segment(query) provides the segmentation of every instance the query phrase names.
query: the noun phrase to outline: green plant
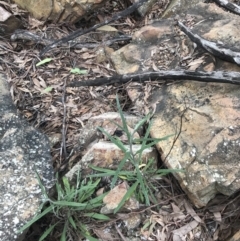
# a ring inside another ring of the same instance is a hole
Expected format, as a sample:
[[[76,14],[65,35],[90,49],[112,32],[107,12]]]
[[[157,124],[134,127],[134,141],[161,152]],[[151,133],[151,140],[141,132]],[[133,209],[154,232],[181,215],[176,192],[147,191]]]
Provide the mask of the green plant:
[[[144,203],[149,206],[150,204],[150,200],[155,203],[157,202],[153,191],[156,191],[156,187],[152,184],[151,180],[158,178],[169,173],[183,171],[179,169],[158,169],[157,171],[154,165],[155,160],[151,159],[145,164],[142,163],[142,157],[143,153],[147,148],[155,146],[159,142],[168,139],[171,135],[166,136],[162,138],[157,139],[149,138],[152,121],[150,119],[151,115],[150,114],[146,116],[136,124],[135,128],[131,132],[129,129],[123,112],[120,105],[118,97],[116,98],[117,106],[120,116],[122,122],[122,126],[116,123],[115,124],[127,135],[128,145],[126,145],[117,137],[111,135],[102,128],[98,127],[100,131],[107,136],[107,138],[119,148],[124,154],[124,158],[120,162],[118,166],[117,170],[112,170],[105,168],[101,168],[89,165],[90,167],[98,173],[91,175],[91,177],[99,177],[108,176],[112,177],[111,186],[111,190],[115,185],[119,178],[127,180],[131,185],[131,186],[116,209],[115,208],[114,213],[117,213],[124,204],[127,199],[134,193],[138,200]],[[144,137],[139,139],[134,139],[134,134],[147,123],[148,125]],[[130,161],[133,168],[133,171],[125,171],[124,168],[125,164]],[[135,153],[133,150],[133,145],[136,143],[140,144],[140,148]]]
[[[106,193],[99,196],[92,198],[101,179],[95,179],[94,182],[92,178],[80,180],[80,175],[78,175],[76,186],[71,186],[67,178],[65,177],[62,178],[62,183],[59,181],[57,181],[56,186],[57,195],[56,200],[54,200],[48,196],[44,187],[41,182],[39,175],[37,173],[38,180],[45,200],[42,204],[39,209],[41,212],[19,230],[20,233],[29,227],[38,220],[44,216],[51,213],[60,220],[53,225],[50,225],[48,229],[43,233],[39,240],[40,241],[44,240],[53,230],[56,226],[64,222],[64,227],[61,236],[60,241],[64,241],[67,240],[67,231],[70,229],[74,230],[78,235],[86,238],[92,241],[98,240],[91,236],[90,232],[88,231],[87,226],[80,222],[78,217],[81,215],[81,217],[87,217],[103,221],[110,220],[106,215],[95,213],[94,210],[102,205],[102,200]]]
[[[70,71],[70,73],[77,74],[86,74],[89,72],[86,70],[82,70],[78,68],[72,68]]]
[[[150,115],[148,115],[138,122],[134,129],[130,132],[117,96],[117,105],[121,118],[122,126],[115,123],[126,135],[128,140],[128,145],[125,145],[118,137],[112,136],[102,128],[99,128],[109,139],[113,143],[123,151],[124,157],[119,164],[117,170],[112,170],[89,165],[96,172],[86,178],[81,179],[80,171],[74,186],[70,184],[66,177],[59,179],[57,174],[56,195],[55,199],[48,196],[39,176],[36,172],[36,174],[41,188],[44,201],[39,209],[39,213],[18,231],[22,232],[42,217],[48,214],[53,214],[58,221],[54,224],[50,224],[38,241],[42,241],[59,225],[63,226],[60,241],[67,241],[67,234],[70,230],[75,233],[79,237],[84,237],[91,241],[97,241],[97,239],[92,237],[87,225],[84,222],[84,217],[100,221],[110,221],[109,217],[99,213],[99,209],[102,205],[103,199],[107,193],[101,195],[96,197],[94,196],[97,190],[101,177],[107,176],[112,177],[111,186],[111,190],[115,185],[119,178],[129,181],[130,187],[114,212],[117,213],[127,200],[134,194],[137,199],[146,205],[150,205],[150,201],[156,203],[155,195],[156,187],[152,184],[151,180],[155,180],[163,175],[180,170],[161,169],[157,171],[154,163],[156,160],[151,159],[146,163],[142,163],[142,157],[144,150],[155,145],[158,142],[166,140],[171,135],[158,139],[153,139],[149,137],[151,125]],[[138,139],[134,139],[135,133],[148,122],[148,127],[143,138]],[[130,162],[133,170],[124,170],[126,162]],[[135,153],[132,146],[136,143],[140,144],[140,147]]]
[[[46,63],[48,63],[52,61],[52,58],[45,58],[45,59],[41,61],[36,64],[37,67],[45,64]]]

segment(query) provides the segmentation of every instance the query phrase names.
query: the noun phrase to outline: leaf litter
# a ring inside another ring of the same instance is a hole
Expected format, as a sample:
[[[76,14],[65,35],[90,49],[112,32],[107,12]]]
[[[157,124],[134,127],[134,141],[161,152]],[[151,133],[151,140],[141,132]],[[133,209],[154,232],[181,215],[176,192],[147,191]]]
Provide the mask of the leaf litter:
[[[83,48],[79,49],[59,49],[47,54],[46,59],[41,61],[37,55],[42,48],[40,44],[22,41],[12,42],[2,37],[0,41],[0,57],[1,63],[0,70],[7,75],[10,86],[10,92],[14,102],[21,113],[31,124],[46,134],[52,142],[52,150],[53,164],[56,171],[63,170],[72,150],[77,143],[79,133],[89,118],[107,112],[116,111],[115,97],[118,93],[123,107],[127,110],[125,106],[133,107],[126,93],[128,85],[120,86],[86,87],[65,89],[64,97],[64,81],[83,80],[104,76],[111,76],[114,72],[108,58],[99,64],[97,60],[96,49]],[[224,240],[230,236],[234,230],[239,229],[240,207],[240,197],[237,192],[231,199],[218,194],[215,199],[211,201],[207,207],[199,209],[192,206],[174,178],[170,175],[156,182],[158,189],[155,194],[158,201],[157,205],[153,204],[149,207],[143,207],[129,212],[140,214],[142,223],[130,234],[123,222],[125,214],[120,212],[109,221],[103,224],[97,223],[87,223],[98,238],[104,240],[127,240],[127,237],[136,237],[140,240],[157,240],[161,241],[170,240],[182,241],[199,240]],[[58,26],[54,24],[47,24],[32,18],[24,11],[20,9],[14,4],[0,1],[2,5],[20,17],[26,29],[42,36],[46,35],[54,39],[58,39],[74,30],[67,26]],[[153,6],[153,11],[142,21],[137,21],[131,16],[112,25],[101,28],[102,32],[106,31],[116,33],[115,29],[130,35],[138,27],[146,23],[155,15],[158,8]],[[39,221],[43,229],[35,224],[31,227],[25,240],[32,240],[30,236],[41,236],[47,223],[51,223],[55,217],[49,216]],[[95,41],[101,45],[103,37],[96,32],[83,37],[83,42]],[[90,21],[85,22],[86,28],[91,26],[87,22],[97,22],[107,16],[105,10],[99,10],[98,17],[92,16]],[[109,13],[120,10],[122,5],[119,0],[117,6],[107,3],[105,8]],[[197,59],[188,63],[189,68],[196,69],[204,59]],[[58,240],[62,230],[57,230],[50,235],[48,240]],[[148,97],[151,90],[151,84],[147,84],[142,90]],[[65,139],[67,153],[62,157],[62,144]],[[64,116],[66,125],[63,136],[62,128]],[[111,206],[118,204],[111,199]],[[114,44],[112,48],[117,49],[118,45]],[[154,109],[156,101],[152,103]],[[64,105],[67,111],[64,112]]]

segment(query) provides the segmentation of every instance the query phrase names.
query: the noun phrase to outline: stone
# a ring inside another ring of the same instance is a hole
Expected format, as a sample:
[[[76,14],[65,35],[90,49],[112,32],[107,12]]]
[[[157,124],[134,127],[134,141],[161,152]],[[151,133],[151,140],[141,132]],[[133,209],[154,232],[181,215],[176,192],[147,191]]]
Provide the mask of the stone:
[[[47,20],[52,21],[56,23],[74,23],[80,20],[85,14],[89,13],[98,8],[104,3],[104,0],[93,0],[89,1],[83,0],[74,0],[72,1],[66,0],[14,0],[20,7],[28,11],[37,19],[45,21]]]
[[[181,14],[187,10],[185,9],[193,8],[199,3],[203,1],[201,0],[191,0],[191,2],[187,0],[172,0],[168,6],[162,14],[162,18],[167,18]]]
[[[84,154],[83,155],[80,161],[76,160],[77,162],[65,176],[72,182],[74,182],[79,172],[84,176],[88,175],[93,172],[89,165],[116,170],[120,162],[124,157],[125,153],[116,146],[115,144],[108,141],[103,141],[101,132],[96,128],[101,127],[111,136],[116,135],[123,142],[126,149],[130,148],[127,138],[125,134],[120,127],[122,125],[122,121],[119,113],[115,112],[109,112],[90,118],[85,126],[81,131],[79,137],[79,145],[75,148],[75,152]],[[151,159],[156,160],[155,167],[157,167],[157,153],[156,149],[151,147],[146,149],[142,152],[142,162],[147,163]],[[141,119],[141,118],[136,116],[124,113],[124,117],[129,130],[132,134],[134,128]],[[138,129],[138,131],[132,136],[138,140],[143,133],[143,126]],[[141,145],[132,143],[132,150],[135,154],[141,147]],[[124,170],[132,170],[132,164],[128,161],[124,165]],[[108,140],[108,136],[104,136],[104,140]]]
[[[182,169],[186,171],[173,173],[188,196],[196,207],[204,207],[218,192],[228,196],[240,189],[240,167],[239,163],[240,129],[238,121],[240,114],[239,102],[240,93],[237,87],[230,84],[208,83],[199,83],[188,81],[177,81],[172,85],[164,85],[160,88],[153,85],[143,93],[137,84],[133,83],[128,91],[131,99],[136,103],[139,113],[143,109],[149,110],[146,105],[154,107],[153,123],[151,129],[151,136],[156,139],[173,134],[168,140],[158,143],[157,147],[165,164],[172,169]],[[197,47],[176,26],[172,19],[162,19],[154,22],[136,32],[133,37],[133,42],[113,54],[111,59],[119,74],[125,74],[150,70],[170,70],[180,68],[193,70],[210,71],[218,70],[225,71],[240,71],[240,67],[236,65],[217,58]],[[233,51],[239,51],[240,47],[239,34],[237,29],[240,17],[226,11],[213,3],[198,3],[195,7],[197,0],[192,8],[187,6],[185,11],[180,12],[181,21],[187,20],[191,26],[191,31],[208,40],[213,41]],[[129,52],[132,48],[136,53],[132,58]],[[114,56],[120,54],[119,60]],[[135,84],[137,91],[133,91]]]
[[[118,207],[119,203],[121,202],[124,196],[129,188],[128,183],[125,181],[123,181],[123,182],[116,186],[111,190],[109,192],[103,199],[103,203],[106,205],[101,209],[101,213],[106,214],[108,214],[113,213],[114,209]],[[139,207],[139,203],[134,197],[130,197],[124,204],[122,208],[122,209],[133,210],[138,209]]]
[[[82,158],[66,175],[66,176],[70,181],[74,181],[80,171],[83,177],[92,173],[93,171],[89,168],[89,164],[97,167],[108,168],[112,170],[117,170],[118,165],[125,155],[115,144],[107,142],[100,141],[100,142],[93,144]],[[143,151],[142,156],[142,162],[147,163],[151,158],[156,160],[156,168],[157,166],[157,153],[156,149],[152,148],[148,148]],[[134,144],[132,147],[133,153],[136,153],[141,147],[141,145]],[[132,170],[132,165],[127,161],[125,167],[124,165],[124,170]],[[125,149],[129,149],[129,145],[125,145]]]
[[[46,136],[33,128],[22,117],[17,114],[17,110],[12,101],[5,76],[1,74],[0,77],[0,177],[0,241],[20,241],[24,239],[25,231],[22,235],[17,232],[20,228],[34,217],[39,211],[40,204],[42,204],[43,196],[37,177],[37,173],[41,179],[42,184],[45,186],[47,193],[54,184],[54,174],[51,159],[49,142]]]
[[[123,182],[116,186],[111,190],[109,192],[103,199],[103,203],[106,205],[102,207],[100,212],[103,214],[109,214],[113,213],[115,208],[117,208],[120,202],[121,202],[129,187],[126,181]],[[134,228],[138,227],[141,222],[141,215],[138,213],[126,213],[123,215],[119,215],[124,222],[128,230],[134,229]],[[124,204],[120,210],[120,212],[123,211],[128,212],[130,211],[139,209],[139,203],[132,195]]]
[[[157,1],[158,0],[148,0],[147,2],[140,7],[139,8],[137,11],[141,17],[143,17],[151,10],[153,6]],[[139,0],[133,0],[134,3],[138,1]]]
[[[158,100],[154,121],[151,132],[155,138],[169,134],[174,134],[174,137],[158,145],[160,151],[163,159],[169,168],[182,168],[187,171],[184,173],[174,173],[182,188],[197,207],[204,207],[218,192],[228,196],[232,194],[240,188],[239,152],[240,136],[238,119],[240,114],[239,104],[240,93],[235,85],[214,83],[194,83],[189,81],[185,81],[156,91],[155,96],[161,96]],[[193,32],[210,41],[219,42],[223,45],[233,50],[240,49],[236,28],[239,17],[225,11],[213,4],[206,4],[202,3],[188,12],[193,14],[197,21],[206,20],[192,28]],[[240,71],[239,66],[215,58],[216,62],[214,68],[219,70]]]
[[[87,148],[88,145],[101,137],[101,133],[98,131],[98,127],[102,127],[105,131],[112,135],[117,132],[121,132],[122,131],[117,125],[123,126],[122,125],[122,121],[119,113],[115,112],[108,112],[97,116],[91,117],[88,121],[86,125],[80,132],[78,141],[79,145],[77,149],[81,151]],[[126,121],[129,131],[132,131],[136,125],[141,119],[137,116],[131,115],[124,113],[124,117]],[[138,130],[134,135],[135,138],[139,138],[140,137],[138,136],[143,134],[143,127],[142,127],[138,129]]]
[[[153,69],[153,65],[158,66],[157,68],[162,69],[172,69],[176,68],[179,59],[176,55],[176,50],[179,43],[174,31],[174,23],[173,19],[168,19],[166,20],[157,21],[149,25],[145,26],[138,31],[133,35],[133,42],[116,51],[111,54],[111,60],[118,74],[127,74],[151,70]]]
[[[129,44],[111,54],[111,60],[118,74],[127,74],[145,71],[171,70],[181,68],[192,70],[211,71],[215,70],[236,71],[240,71],[240,67],[234,64],[215,58],[201,49],[197,49],[194,43],[182,32],[177,27],[173,18],[168,18],[154,21],[150,24],[143,27],[133,35],[133,41]],[[181,12],[181,18],[185,18],[189,21],[200,23],[192,26],[191,31],[196,34],[210,41],[216,42],[226,48],[236,51],[240,46],[239,36],[237,28],[239,21],[239,16],[227,12],[213,3],[200,3],[196,5],[196,2],[190,2],[194,7],[191,8],[187,7],[187,12]],[[198,57],[193,57],[193,53],[197,51],[194,55]]]
[[[185,169],[184,173],[177,172],[173,174],[178,180],[182,188],[197,207],[204,207],[218,192],[226,195],[230,195],[240,188],[239,164],[240,126],[238,122],[240,114],[240,94],[234,85],[227,84],[207,83],[194,83],[186,80],[186,82],[177,84],[163,88],[157,92],[160,97],[157,106],[154,120],[151,131],[151,137],[157,138],[171,134],[175,135],[166,141],[162,142],[157,145],[165,164],[170,168]]]
[[[21,28],[22,26],[22,22],[15,16],[9,12],[4,8],[0,6],[0,32],[1,36],[8,36],[12,33],[17,29]]]

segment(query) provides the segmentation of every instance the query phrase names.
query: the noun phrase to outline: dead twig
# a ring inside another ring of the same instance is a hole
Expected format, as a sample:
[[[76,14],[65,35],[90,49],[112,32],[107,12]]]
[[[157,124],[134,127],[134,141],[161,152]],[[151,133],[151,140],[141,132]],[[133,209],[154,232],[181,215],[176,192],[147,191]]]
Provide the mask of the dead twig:
[[[183,32],[194,42],[200,47],[201,47],[210,53],[219,58],[229,62],[235,63],[238,65],[240,65],[240,52],[235,52],[229,49],[225,48],[219,44],[217,44],[214,42],[206,40],[200,37],[199,35],[195,34],[188,28],[182,23],[179,21],[178,20],[178,25]]]
[[[64,82],[62,98],[63,110],[62,128],[62,139],[60,152],[60,156],[61,160],[63,156],[64,161],[65,160],[67,156],[66,143],[66,133],[67,129],[66,124],[66,118],[67,114],[66,107],[66,78],[64,78]]]
[[[113,44],[114,43],[122,41],[129,41],[133,38],[131,36],[123,35],[118,36],[120,37],[115,37],[111,39],[107,40],[103,43],[84,43],[74,41],[70,41],[67,43],[59,44],[60,47],[64,47],[80,49],[85,48],[90,48],[90,49],[98,47],[101,44],[102,44],[105,46],[109,46]],[[30,32],[26,30],[17,30],[11,35],[11,39],[12,41],[23,40],[31,41],[38,44],[41,44],[45,46],[49,45],[55,42],[56,41],[51,39],[45,38],[43,38],[36,34]]]
[[[229,2],[226,0],[214,0],[214,2],[221,6],[222,7],[223,7],[231,12],[235,14],[240,15],[240,6],[237,5],[233,3]]]
[[[117,14],[113,15],[113,17],[112,18],[101,23],[97,24],[90,28],[82,31],[81,29],[79,30],[77,30],[71,34],[56,41],[52,43],[47,46],[40,52],[40,56],[42,56],[47,52],[52,49],[60,45],[68,42],[80,36],[95,30],[98,28],[103,26],[120,19],[131,14],[132,13],[147,1],[148,0],[139,0],[139,1],[133,4],[128,8],[124,10]]]
[[[147,72],[132,74],[123,75],[119,75],[108,77],[99,78],[86,81],[74,81],[66,85],[68,87],[95,86],[110,85],[118,83],[122,84],[130,81],[143,83],[150,80],[159,81],[170,81],[170,82],[182,80],[188,80],[204,82],[228,83],[233,84],[240,85],[240,72],[229,72],[217,71],[209,72],[197,71],[199,72],[182,70],[177,71],[173,70],[169,71]]]
[[[118,228],[116,224],[114,225],[116,230],[120,236],[123,241],[127,241],[127,240],[123,235],[119,228]]]

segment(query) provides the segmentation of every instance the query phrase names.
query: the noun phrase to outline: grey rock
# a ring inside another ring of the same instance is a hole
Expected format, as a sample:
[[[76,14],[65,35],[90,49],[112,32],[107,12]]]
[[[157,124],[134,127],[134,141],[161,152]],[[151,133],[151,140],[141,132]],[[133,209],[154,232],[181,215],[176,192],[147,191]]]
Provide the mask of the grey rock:
[[[22,118],[17,114],[17,110],[13,103],[10,95],[8,91],[8,87],[5,76],[1,74],[0,77],[0,178],[0,241],[10,241],[21,240],[24,238],[24,234],[20,235],[17,231],[32,218],[36,215],[43,198],[37,177],[37,173],[40,176],[42,184],[44,185],[47,191],[54,185],[54,177],[53,168],[51,164],[50,145],[47,137],[33,128]]]

